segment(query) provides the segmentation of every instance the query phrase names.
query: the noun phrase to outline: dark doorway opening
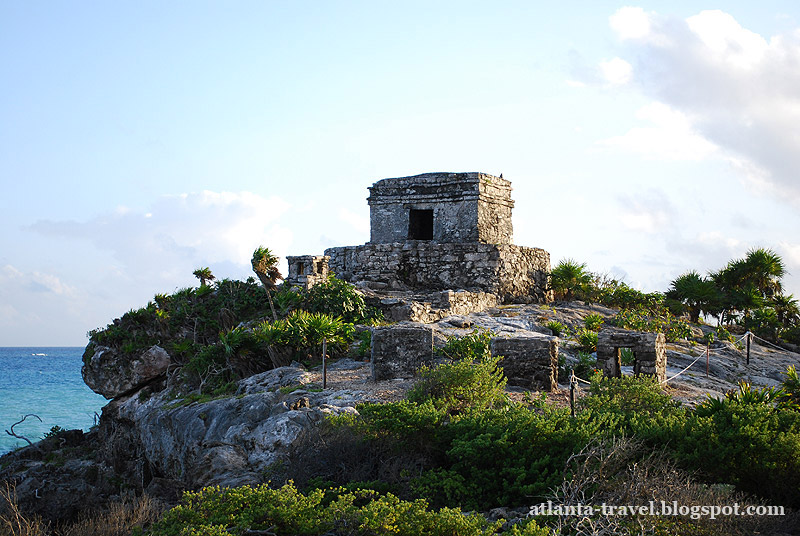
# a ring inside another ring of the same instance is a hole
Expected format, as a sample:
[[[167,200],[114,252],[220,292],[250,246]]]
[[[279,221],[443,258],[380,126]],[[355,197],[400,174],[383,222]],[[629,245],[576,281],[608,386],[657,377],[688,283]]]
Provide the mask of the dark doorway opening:
[[[409,224],[408,239],[413,240],[433,240],[433,209],[410,209],[409,218]]]

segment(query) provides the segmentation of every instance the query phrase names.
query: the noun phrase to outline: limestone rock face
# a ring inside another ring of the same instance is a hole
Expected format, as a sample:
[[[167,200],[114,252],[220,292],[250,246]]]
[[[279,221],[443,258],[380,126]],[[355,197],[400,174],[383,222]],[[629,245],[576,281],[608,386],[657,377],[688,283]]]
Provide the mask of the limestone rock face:
[[[142,353],[132,358],[128,355],[103,346],[97,346],[91,358],[82,368],[82,376],[84,381],[92,390],[108,399],[112,399],[136,389],[165,373],[170,362],[170,355],[160,346],[154,345]]]
[[[103,456],[112,465],[146,482],[152,476],[180,481],[187,489],[211,485],[236,486],[261,483],[271,465],[285,459],[292,445],[304,429],[320,421],[328,414],[355,413],[355,406],[361,398],[361,392],[345,390],[313,392],[299,388],[289,393],[273,390],[282,386],[302,384],[307,381],[307,373],[299,368],[283,367],[240,381],[238,394],[206,402],[182,405],[181,401],[167,400],[164,391],[144,400],[135,395],[120,397],[104,408],[100,429],[106,444]]]

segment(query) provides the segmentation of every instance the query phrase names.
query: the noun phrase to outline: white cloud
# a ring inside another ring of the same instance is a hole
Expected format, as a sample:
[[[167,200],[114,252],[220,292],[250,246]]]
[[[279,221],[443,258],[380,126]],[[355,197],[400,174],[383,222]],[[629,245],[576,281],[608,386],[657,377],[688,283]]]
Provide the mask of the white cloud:
[[[613,86],[626,84],[631,80],[633,72],[632,66],[626,61],[617,57],[617,58],[599,63],[599,67],[603,77],[608,83]]]
[[[757,192],[770,192],[779,199],[800,205],[800,182],[796,178],[796,170],[800,168],[800,51],[800,31],[766,38],[741,26],[730,14],[718,10],[701,12],[684,20],[647,13],[638,8],[622,8],[610,18],[610,25],[626,44],[626,52],[635,58],[632,79],[645,94],[686,118],[692,138],[664,152],[698,158],[711,155],[710,146],[716,146]],[[652,130],[635,130],[611,140],[610,144],[651,154],[655,144],[666,139],[674,141],[680,131],[656,124],[662,135]]]
[[[661,103],[655,102],[638,109],[636,116],[638,120],[649,122],[648,126],[635,127],[623,135],[614,137],[598,142],[599,147],[612,148],[642,154],[655,158],[660,158],[672,160],[698,160],[709,157],[716,151],[716,146],[694,131],[690,120],[686,115]]]
[[[656,190],[651,190],[635,195],[624,195],[617,198],[618,206],[617,218],[623,226],[630,230],[650,234],[663,231],[673,218],[675,211],[669,200],[663,192]]]
[[[5,294],[11,286],[20,289],[24,289],[39,293],[49,293],[60,296],[70,297],[76,295],[76,289],[65,283],[58,277],[49,273],[43,273],[38,271],[28,272],[23,272],[11,265],[4,265],[0,271],[0,288],[7,290],[0,295]]]
[[[98,249],[111,251],[121,267],[109,267],[110,271],[122,271],[129,279],[145,281],[152,287],[153,281],[149,278],[170,279],[177,273],[188,273],[199,265],[231,264],[249,266],[249,260],[256,246],[265,245],[281,256],[285,255],[292,238],[291,231],[277,223],[290,206],[278,197],[265,198],[250,192],[203,192],[166,196],[158,199],[144,212],[118,206],[115,211],[98,216],[86,222],[66,221],[39,221],[29,228],[45,236],[88,240]]]
[[[609,23],[612,28],[622,40],[637,39],[642,39],[651,34],[651,29],[650,18],[641,7],[626,6],[621,8],[613,15],[609,19]]]
[[[716,61],[723,61],[728,65],[735,68],[750,69],[756,67],[763,58],[769,47],[767,41],[759,35],[743,28],[731,15],[718,10],[708,10],[686,19],[687,26],[700,40],[706,49],[712,53]]]

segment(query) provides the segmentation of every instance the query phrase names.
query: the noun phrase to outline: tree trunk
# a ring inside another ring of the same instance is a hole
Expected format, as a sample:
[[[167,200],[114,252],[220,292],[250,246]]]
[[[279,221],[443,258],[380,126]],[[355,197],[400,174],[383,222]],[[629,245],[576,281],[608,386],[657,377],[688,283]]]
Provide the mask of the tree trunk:
[[[274,282],[270,281],[266,274],[267,273],[257,272],[256,273],[258,277],[265,289],[272,314],[274,320],[276,323],[278,319],[271,296],[270,292],[270,288],[274,286]]]

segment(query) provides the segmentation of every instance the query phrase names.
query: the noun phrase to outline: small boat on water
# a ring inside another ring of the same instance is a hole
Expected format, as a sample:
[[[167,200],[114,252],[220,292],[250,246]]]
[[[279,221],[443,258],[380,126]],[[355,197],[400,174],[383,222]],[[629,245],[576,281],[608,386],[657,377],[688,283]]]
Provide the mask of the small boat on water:
[[[49,354],[43,353],[33,353],[30,355],[35,356],[46,356]]]

